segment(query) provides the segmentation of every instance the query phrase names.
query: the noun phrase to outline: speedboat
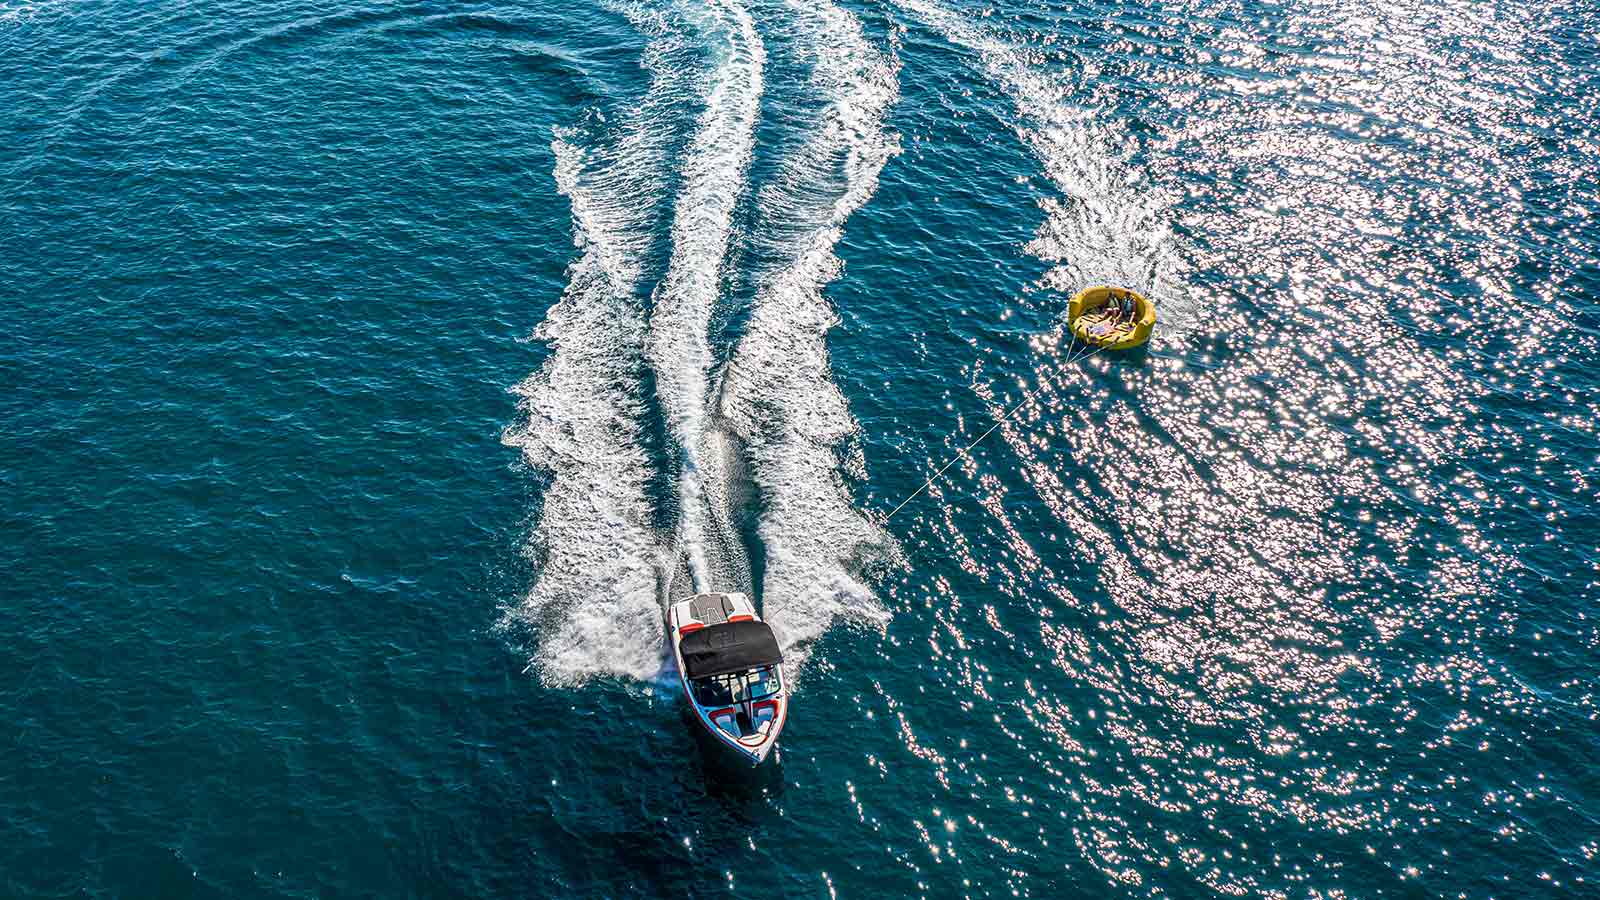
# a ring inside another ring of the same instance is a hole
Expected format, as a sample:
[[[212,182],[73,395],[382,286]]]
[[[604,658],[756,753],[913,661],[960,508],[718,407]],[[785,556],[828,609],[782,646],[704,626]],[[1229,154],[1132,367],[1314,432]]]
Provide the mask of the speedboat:
[[[771,628],[758,617],[749,598],[741,593],[710,593],[696,595],[670,606],[667,621],[682,686],[699,721],[715,739],[752,764],[758,764],[769,756],[786,721],[788,692],[782,669],[783,655]]]

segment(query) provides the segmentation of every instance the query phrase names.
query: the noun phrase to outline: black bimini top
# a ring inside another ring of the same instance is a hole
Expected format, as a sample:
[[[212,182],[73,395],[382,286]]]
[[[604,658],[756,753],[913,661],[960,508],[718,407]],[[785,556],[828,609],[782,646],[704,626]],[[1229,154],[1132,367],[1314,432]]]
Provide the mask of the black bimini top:
[[[750,620],[741,620],[708,626],[692,632],[681,639],[680,646],[686,676],[691,679],[741,672],[783,662],[781,649],[770,627],[766,623]]]

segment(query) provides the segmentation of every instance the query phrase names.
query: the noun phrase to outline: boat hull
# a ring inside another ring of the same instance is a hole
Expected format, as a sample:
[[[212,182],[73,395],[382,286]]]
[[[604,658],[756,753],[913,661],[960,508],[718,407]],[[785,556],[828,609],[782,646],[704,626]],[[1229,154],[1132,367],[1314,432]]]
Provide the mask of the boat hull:
[[[713,743],[733,758],[753,766],[759,765],[772,755],[787,719],[789,697],[781,660],[767,661],[769,657],[750,657],[762,659],[761,667],[775,672],[778,690],[752,698],[727,697],[724,702],[700,702],[705,698],[697,696],[690,679],[696,665],[706,665],[703,640],[696,640],[698,654],[686,664],[684,638],[708,628],[726,631],[724,645],[737,641],[740,632],[771,632],[757,617],[748,599],[741,594],[700,595],[673,605],[668,612],[667,625],[673,648],[680,686],[690,713]],[[738,648],[723,651],[723,658],[741,659]]]

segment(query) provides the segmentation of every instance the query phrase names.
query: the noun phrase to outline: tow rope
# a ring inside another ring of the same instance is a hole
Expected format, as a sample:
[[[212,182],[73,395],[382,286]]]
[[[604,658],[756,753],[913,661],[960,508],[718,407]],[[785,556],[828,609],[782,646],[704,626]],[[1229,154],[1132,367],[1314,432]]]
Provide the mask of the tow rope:
[[[885,520],[886,524],[890,520],[910,502],[923,492],[958,460],[969,452],[1025,406],[1029,405],[1046,386],[1042,384],[1025,394],[1024,398],[1003,415],[984,433],[960,450],[889,513]],[[1063,368],[1075,362],[1086,360],[1107,348],[1083,344],[1081,349],[1076,345],[1062,364]]]

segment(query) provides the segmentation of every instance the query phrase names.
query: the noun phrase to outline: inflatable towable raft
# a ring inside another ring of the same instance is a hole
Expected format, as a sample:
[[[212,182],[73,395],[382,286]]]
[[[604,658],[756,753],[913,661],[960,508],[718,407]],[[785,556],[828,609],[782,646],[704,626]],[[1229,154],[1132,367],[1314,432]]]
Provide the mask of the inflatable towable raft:
[[[1136,347],[1148,341],[1156,320],[1154,305],[1139,292],[1126,288],[1096,285],[1081,291],[1071,299],[1068,314],[1069,331],[1082,343],[1105,349],[1118,350]]]

